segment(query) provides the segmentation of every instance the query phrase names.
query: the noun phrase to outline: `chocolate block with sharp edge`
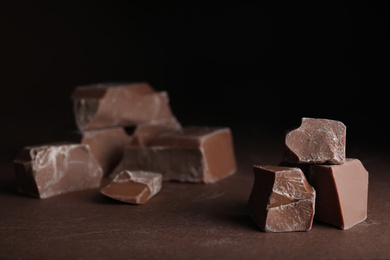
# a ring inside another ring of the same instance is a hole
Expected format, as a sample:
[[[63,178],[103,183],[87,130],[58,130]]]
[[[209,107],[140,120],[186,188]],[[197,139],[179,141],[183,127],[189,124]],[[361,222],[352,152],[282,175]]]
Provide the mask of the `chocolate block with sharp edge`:
[[[236,163],[231,132],[229,128],[190,127],[186,127],[179,131],[165,133],[160,135],[149,143],[147,147],[143,148],[134,147],[130,146],[126,148],[124,156],[121,162],[111,175],[112,177],[124,170],[142,170],[163,173],[163,180],[173,180],[185,182],[197,182],[212,183],[231,175],[236,172]]]
[[[368,179],[368,173],[362,164],[358,159],[347,159],[345,163],[340,165],[312,165],[309,170],[308,179],[311,184],[317,190],[316,207],[316,212],[315,219],[319,221],[333,225],[343,229],[347,229],[365,220],[367,216]]]
[[[64,193],[86,189],[99,187],[102,177],[102,170],[98,163],[91,153],[88,145],[78,144],[53,144],[47,145],[26,147],[18,154],[14,161],[16,179],[19,191],[35,197],[43,198],[47,198]]]
[[[174,118],[169,106],[168,94],[165,92],[155,92],[153,88],[147,83],[117,84],[110,84],[108,83],[77,87],[71,95],[74,105],[74,111],[77,127],[82,131],[118,126],[128,126],[146,122],[156,121]]]
[[[101,189],[101,193],[107,196],[120,201],[128,203],[137,204],[144,204],[161,190],[162,184],[162,175],[158,173],[147,172],[143,171],[122,171],[105,187]]]
[[[302,231],[310,231],[314,215],[315,199],[315,190],[310,186],[301,170],[297,168],[274,166],[255,166],[253,167],[255,178],[254,183],[248,204],[250,215],[257,225],[265,232],[279,232]]]
[[[343,163],[345,159],[346,131],[345,125],[339,121],[324,119],[302,118],[302,123],[300,127],[287,133],[285,140],[286,149],[285,150],[284,161],[296,163],[309,163],[311,164],[316,163],[339,164]]]

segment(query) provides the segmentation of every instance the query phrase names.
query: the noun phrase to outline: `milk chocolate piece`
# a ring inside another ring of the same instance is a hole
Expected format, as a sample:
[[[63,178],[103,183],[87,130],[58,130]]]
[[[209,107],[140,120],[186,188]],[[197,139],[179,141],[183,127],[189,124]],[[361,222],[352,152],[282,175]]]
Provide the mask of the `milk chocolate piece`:
[[[284,157],[284,160],[289,162],[306,163],[319,163],[340,164],[345,161],[346,129],[345,125],[339,121],[324,119],[302,118],[302,123],[300,127],[287,133],[285,140],[286,149]]]
[[[87,130],[118,126],[128,126],[140,123],[174,118],[170,109],[168,95],[166,92],[155,92],[153,88],[147,83],[135,83],[131,84],[98,84],[94,85],[77,87],[71,95],[74,105],[74,112],[77,126],[82,132]]]
[[[255,179],[249,202],[249,209],[250,215],[255,222],[263,231],[268,232],[310,231],[313,221],[315,202],[315,190],[310,186],[301,170],[297,168],[274,166],[255,166],[253,167]]]
[[[130,144],[132,140],[132,136],[127,135],[126,131],[121,127],[111,128],[87,131],[82,134],[80,143],[89,145],[91,152],[99,163],[103,170],[103,174],[107,175],[117,166],[121,159],[122,159],[125,147]]]
[[[48,145],[26,147],[19,153],[14,161],[17,185],[20,192],[33,196],[41,198],[48,198],[57,195],[69,192],[86,189],[99,187],[102,177],[102,170],[95,158],[94,158],[87,145],[79,144],[54,144]]]
[[[160,135],[149,143],[147,147],[141,148],[131,146],[126,148],[124,156],[121,162],[113,172],[111,178],[123,170],[142,170],[163,173],[163,180],[174,180],[184,182],[196,182],[213,183],[228,176],[233,174],[236,170],[236,163],[231,132],[229,128],[188,127],[176,132],[170,132]]]
[[[162,175],[158,173],[147,172],[143,171],[123,171],[113,179],[110,184],[105,187],[101,189],[101,193],[107,196],[117,200],[129,203],[136,204],[144,204],[151,198],[161,190],[162,184]]]
[[[312,165],[309,170],[308,179],[311,184],[315,188],[317,193],[316,204],[316,210],[315,219],[322,222],[337,226],[342,229],[347,229],[366,219],[367,215],[368,180],[368,173],[362,164],[358,159],[347,159],[345,163],[340,165]]]

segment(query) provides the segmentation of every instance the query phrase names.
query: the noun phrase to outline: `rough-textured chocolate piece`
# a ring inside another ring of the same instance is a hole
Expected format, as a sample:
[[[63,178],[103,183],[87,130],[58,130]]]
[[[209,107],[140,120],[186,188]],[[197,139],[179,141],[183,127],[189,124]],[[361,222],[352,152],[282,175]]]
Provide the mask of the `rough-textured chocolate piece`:
[[[127,126],[145,122],[155,121],[174,118],[170,109],[168,96],[166,92],[155,92],[149,84],[145,83],[135,83],[131,84],[98,84],[94,85],[77,87],[71,95],[74,105],[74,112],[77,125],[80,131],[118,126]]]
[[[358,159],[347,159],[345,163],[340,165],[313,165],[309,168],[308,179],[311,184],[315,188],[317,193],[316,204],[316,210],[315,219],[322,222],[337,226],[342,229],[348,229],[356,224],[365,220],[367,216],[368,179],[368,173],[362,164]]]
[[[308,231],[311,230],[314,213],[316,191],[310,186],[301,170],[297,168],[274,166],[255,166],[253,167],[255,179],[249,202],[249,209],[250,215],[255,222],[264,232],[270,232]]]
[[[163,180],[173,180],[185,182],[197,182],[212,183],[224,178],[232,174],[236,171],[236,162],[234,153],[232,137],[230,129],[226,128],[190,127],[174,132],[170,132],[160,135],[149,143],[146,148],[127,147],[123,158],[121,162],[113,172],[111,178],[123,170],[142,170],[163,173]]]
[[[41,198],[48,198],[57,195],[69,192],[86,189],[99,187],[102,177],[102,170],[97,161],[93,156],[88,146],[81,144],[55,144],[48,145],[25,147],[17,156],[14,161],[17,185],[20,192],[33,196]]]
[[[121,127],[117,127],[113,128],[109,128],[96,130],[87,131],[81,134],[81,143],[89,145],[90,149],[92,153],[99,163],[103,170],[103,174],[106,175],[110,173],[118,164],[120,161],[122,159],[125,147],[129,145],[133,139],[132,136],[127,135],[126,131]]]
[[[110,184],[105,187],[101,189],[101,193],[105,195],[114,199],[129,203],[136,204],[144,204],[151,198],[161,190],[162,184],[162,175],[158,173],[147,172],[143,171],[123,171],[112,180]]]
[[[285,153],[284,160],[289,162],[308,163],[319,163],[340,164],[345,161],[346,129],[345,125],[339,121],[324,119],[302,118],[302,123],[300,127],[287,133],[285,140],[286,149]]]

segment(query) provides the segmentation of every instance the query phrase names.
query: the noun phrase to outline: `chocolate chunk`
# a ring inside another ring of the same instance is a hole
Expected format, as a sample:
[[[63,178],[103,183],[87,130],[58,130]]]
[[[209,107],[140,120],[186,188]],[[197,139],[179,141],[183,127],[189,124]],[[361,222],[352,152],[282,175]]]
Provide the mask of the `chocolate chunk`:
[[[135,83],[131,84],[98,84],[94,85],[77,87],[71,95],[74,105],[74,112],[77,125],[80,131],[118,126],[127,126],[145,122],[155,121],[174,118],[170,109],[169,104],[168,96],[166,92],[155,92],[149,84],[145,83]]]
[[[284,160],[289,162],[308,163],[319,163],[340,164],[345,161],[346,129],[345,125],[341,122],[333,120],[308,118],[302,118],[302,123],[299,128],[287,133],[285,140],[286,149],[285,153]]]
[[[310,231],[314,215],[315,197],[315,190],[310,186],[301,170],[297,168],[274,166],[255,166],[253,167],[255,179],[249,202],[249,211],[252,218],[261,229],[266,232]]]
[[[101,189],[101,193],[107,196],[117,200],[129,203],[136,204],[144,204],[151,198],[161,190],[162,184],[162,175],[158,173],[147,172],[143,171],[123,171],[113,179],[110,184],[105,187]]]
[[[236,163],[233,146],[232,137],[230,129],[226,128],[190,127],[178,131],[161,134],[150,142],[147,147],[142,148],[131,146],[126,148],[124,156],[121,162],[113,172],[111,176],[114,176],[123,170],[142,170],[163,173],[163,180],[173,180],[185,182],[197,182],[212,183],[224,178],[232,174],[236,171]]]
[[[347,159],[345,163],[340,165],[312,165],[309,170],[308,179],[311,184],[315,188],[317,193],[316,204],[316,210],[315,219],[322,222],[337,226],[342,229],[348,229],[356,224],[365,220],[367,216],[368,179],[368,173],[362,164],[358,159]]]
[[[121,127],[111,128],[87,131],[82,134],[80,143],[89,145],[91,152],[99,163],[103,170],[103,174],[106,175],[110,173],[119,163],[123,156],[124,150],[127,145],[129,145],[133,138],[127,135],[126,131]]]
[[[25,147],[17,156],[14,161],[16,177],[19,191],[35,197],[46,198],[65,193],[80,190],[99,187],[102,177],[102,170],[95,158],[94,158],[87,145],[79,144],[53,144],[48,145]]]

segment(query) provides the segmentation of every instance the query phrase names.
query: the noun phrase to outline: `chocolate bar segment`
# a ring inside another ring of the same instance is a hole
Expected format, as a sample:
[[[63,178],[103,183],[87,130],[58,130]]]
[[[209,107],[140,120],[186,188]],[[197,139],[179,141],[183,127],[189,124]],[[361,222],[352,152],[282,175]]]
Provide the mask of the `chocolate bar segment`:
[[[163,173],[163,180],[174,180],[184,182],[197,182],[212,183],[231,175],[236,171],[236,163],[231,132],[229,128],[188,127],[178,131],[161,134],[150,142],[147,147],[142,148],[131,146],[127,147],[123,158],[121,162],[113,172],[111,176],[112,177],[124,170],[142,170]]]
[[[286,136],[285,141],[286,148],[284,157],[284,161],[296,163],[316,163],[339,164],[343,163],[345,160],[346,132],[346,127],[342,122],[333,120],[308,118],[302,118],[302,123],[299,128],[289,132]]]
[[[41,198],[48,198],[57,195],[69,192],[86,189],[99,187],[102,177],[102,169],[90,151],[88,145],[78,144],[55,144],[49,145],[26,147],[18,154],[14,161],[17,185],[20,192],[33,196]]]
[[[368,179],[368,173],[362,164],[358,159],[347,159],[345,163],[340,165],[311,165],[308,174],[308,179],[311,184],[317,190],[316,207],[316,212],[315,219],[319,221],[333,225],[343,229],[347,229],[365,220],[367,216]]]
[[[166,92],[155,92],[153,88],[147,83],[135,83],[131,84],[100,84],[77,87],[71,95],[74,105],[74,111],[77,127],[82,131],[118,126],[126,126],[135,125],[140,123],[147,122],[170,119],[174,118],[170,108],[168,96]]]
[[[120,201],[128,203],[137,204],[144,204],[161,190],[162,184],[162,175],[158,173],[147,172],[143,171],[123,171],[115,177],[107,186],[101,189],[101,193],[107,196]]]
[[[255,179],[249,201],[249,209],[250,215],[257,225],[265,232],[279,232],[302,231],[308,231],[311,229],[314,215],[315,199],[315,190],[310,186],[301,170],[297,168],[274,166],[255,166],[253,167]]]

